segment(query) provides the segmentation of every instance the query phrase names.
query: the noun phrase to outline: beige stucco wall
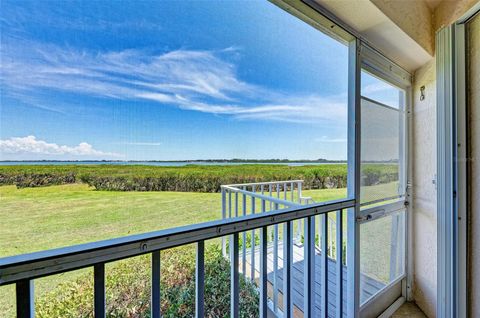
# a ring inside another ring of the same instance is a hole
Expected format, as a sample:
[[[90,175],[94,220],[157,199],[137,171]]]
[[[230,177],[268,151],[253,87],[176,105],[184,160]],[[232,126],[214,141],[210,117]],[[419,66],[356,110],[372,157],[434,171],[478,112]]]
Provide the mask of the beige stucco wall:
[[[436,189],[432,181],[435,177],[436,171],[436,101],[435,60],[433,59],[415,72],[413,90],[413,160],[412,164],[413,172],[412,188],[413,192],[413,204],[412,208],[413,222],[413,284],[412,288],[414,300],[428,317],[434,317],[436,305],[436,270],[437,234],[436,199]],[[425,86],[425,99],[420,101],[420,86]]]
[[[436,100],[435,59],[428,63],[414,72],[413,98],[413,210],[413,256],[414,276],[412,289],[414,300],[428,317],[435,317],[436,310],[437,246],[436,189],[432,181],[435,177],[436,171]],[[471,295],[471,317],[480,317],[480,266],[480,215],[474,215],[472,219],[472,228],[477,228],[476,232],[472,230],[472,256],[471,260],[477,264],[470,278],[474,286]],[[475,105],[476,114],[473,118],[475,125],[472,126],[472,133],[480,137],[480,79],[479,71],[480,59],[480,23],[477,18],[470,33],[470,38],[475,37],[475,44],[469,48],[477,54],[471,58],[475,61],[471,66],[477,70],[470,73],[470,82],[476,83],[476,87],[472,87],[473,96],[471,100]],[[479,0],[447,0],[441,2],[433,12],[432,24],[434,32],[446,25],[451,24]],[[476,205],[471,211],[479,211],[480,207],[480,138],[478,137],[475,156],[478,160],[473,163],[478,165],[478,172],[473,183],[479,188],[474,191],[478,192]],[[425,101],[419,101],[420,88],[424,84],[426,96]]]
[[[470,221],[470,277],[471,289],[469,294],[470,306],[470,317],[480,317],[480,213],[480,16],[477,16],[467,27],[468,37],[467,35],[468,50],[469,88],[468,92],[469,98],[469,122],[470,141],[471,192]]]
[[[479,1],[477,0],[443,0],[435,9],[433,15],[433,29],[437,30],[444,26],[454,23],[458,19],[470,8]]]
[[[425,1],[408,1],[406,6],[406,1],[390,0],[369,0],[375,5],[397,25],[414,40],[420,45],[433,57],[434,51],[433,17],[432,12]]]

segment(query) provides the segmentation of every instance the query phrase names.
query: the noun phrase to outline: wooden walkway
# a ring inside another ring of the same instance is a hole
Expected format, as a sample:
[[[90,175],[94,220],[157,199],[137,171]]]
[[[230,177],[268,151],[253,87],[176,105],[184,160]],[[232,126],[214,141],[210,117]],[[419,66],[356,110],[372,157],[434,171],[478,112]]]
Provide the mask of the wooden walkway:
[[[304,297],[304,267],[303,246],[293,245],[293,264],[292,285],[293,293],[292,298],[294,306],[294,317],[303,317]],[[335,305],[336,291],[336,261],[329,258],[328,267],[328,309],[329,317],[335,317],[336,303]],[[361,302],[365,301],[386,285],[365,275],[361,275],[360,280],[361,290]],[[321,315],[321,278],[322,274],[321,263],[321,255],[317,250],[315,262],[315,294],[314,298],[316,310],[316,314]],[[278,259],[277,284],[279,297],[278,302],[279,309],[282,310],[283,306],[282,294],[283,284],[283,242],[279,242],[278,247]],[[269,298],[273,300],[273,278],[274,274],[273,267],[273,245],[270,244],[268,250],[267,264],[268,280],[269,284],[268,289]],[[344,299],[343,303],[344,315],[346,318],[347,302],[346,294],[347,290],[347,270],[345,265],[343,268],[343,281]],[[255,281],[259,279],[260,261],[259,249],[257,248],[255,252]],[[251,277],[251,254],[248,248],[246,255],[246,267],[247,277]],[[240,271],[242,271],[242,254],[240,251]]]

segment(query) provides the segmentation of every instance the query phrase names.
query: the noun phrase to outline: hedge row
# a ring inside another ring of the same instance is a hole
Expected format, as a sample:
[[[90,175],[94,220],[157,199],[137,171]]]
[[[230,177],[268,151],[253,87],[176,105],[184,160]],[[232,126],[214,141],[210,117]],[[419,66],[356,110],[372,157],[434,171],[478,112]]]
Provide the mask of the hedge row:
[[[83,182],[99,190],[124,191],[171,191],[194,192],[219,192],[221,184],[229,184],[300,179],[304,180],[304,189],[346,188],[347,184],[347,168],[345,164],[333,164],[331,165],[293,166],[279,165],[249,165],[227,166],[199,166],[169,167],[100,165],[92,166],[83,166],[79,165],[65,166],[0,166],[0,185],[15,185],[20,188],[25,187],[32,187]],[[381,164],[364,165],[362,185],[372,185],[394,181],[398,179],[397,165]]]
[[[112,267],[107,267],[106,280],[107,317],[126,317],[145,318],[150,317],[151,278],[150,269],[150,259],[147,255],[119,262]],[[195,306],[195,250],[190,246],[163,251],[161,255],[162,260],[161,291],[161,304],[162,318],[193,317]],[[59,285],[51,292],[36,300],[36,316],[41,318],[64,317],[93,317],[93,275],[89,273],[75,280]],[[213,245],[207,248],[205,252],[205,317],[227,317],[230,309],[230,264],[222,255],[218,246]],[[240,279],[240,317],[258,317],[259,297],[254,285],[242,279]]]

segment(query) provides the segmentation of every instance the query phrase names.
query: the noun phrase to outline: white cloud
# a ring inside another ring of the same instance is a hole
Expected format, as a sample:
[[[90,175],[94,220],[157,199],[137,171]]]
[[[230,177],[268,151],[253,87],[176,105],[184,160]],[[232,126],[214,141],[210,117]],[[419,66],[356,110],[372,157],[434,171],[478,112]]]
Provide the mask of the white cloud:
[[[35,136],[28,136],[26,137],[14,137],[0,141],[0,152],[2,155],[9,154],[26,154],[31,155],[64,156],[64,155],[77,157],[88,157],[92,158],[101,157],[121,157],[121,155],[114,153],[100,151],[95,149],[89,144],[85,142],[81,142],[76,146],[59,145],[54,143],[50,143],[42,140],[38,140]]]
[[[325,143],[346,143],[347,141],[347,139],[345,138],[332,138],[327,136],[323,136],[319,138],[316,138],[315,140],[316,142]]]
[[[304,95],[281,92],[245,82],[238,77],[236,65],[228,61],[231,56],[239,53],[237,48],[229,48],[219,51],[177,50],[164,53],[158,53],[139,50],[126,50],[115,52],[90,52],[61,48],[57,46],[34,43],[25,43],[21,45],[16,41],[6,41],[0,52],[3,58],[0,68],[4,85],[17,96],[22,95],[26,98],[32,95],[32,91],[48,89],[124,100],[148,100],[161,104],[189,110],[230,116],[240,119],[270,120],[294,122],[346,121],[346,99],[341,97],[326,97],[318,95]]]
[[[121,144],[127,145],[140,146],[160,146],[163,144],[160,142],[126,142]]]
[[[393,88],[392,86],[386,83],[382,82],[377,82],[379,83],[375,83],[367,85],[364,87],[362,87],[362,94],[370,94],[375,93],[392,90]]]

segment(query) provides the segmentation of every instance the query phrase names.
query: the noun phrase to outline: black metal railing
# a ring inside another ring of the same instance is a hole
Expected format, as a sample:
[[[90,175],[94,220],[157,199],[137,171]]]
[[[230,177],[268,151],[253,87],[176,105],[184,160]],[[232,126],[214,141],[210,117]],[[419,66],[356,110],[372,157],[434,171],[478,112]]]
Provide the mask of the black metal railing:
[[[343,224],[341,216],[344,209],[354,207],[356,200],[339,200],[317,204],[291,208],[186,226],[85,244],[4,258],[0,259],[0,286],[16,283],[17,317],[34,317],[33,281],[38,278],[88,267],[94,267],[94,317],[105,317],[105,264],[111,262],[150,253],[152,262],[151,318],[161,317],[160,300],[160,280],[161,274],[160,251],[170,248],[195,243],[197,247],[196,254],[196,290],[195,313],[196,317],[204,317],[204,262],[205,240],[230,236],[231,274],[231,304],[230,317],[235,318],[239,316],[239,233],[256,229],[260,231],[260,271],[258,283],[260,302],[259,317],[267,317],[268,308],[267,253],[267,227],[281,223],[285,224],[283,283],[283,304],[282,313],[283,317],[292,317],[293,310],[292,299],[292,276],[293,220],[305,219],[305,230],[304,238],[305,252],[304,317],[316,317],[313,291],[315,264],[315,217],[320,215],[324,218],[322,235],[326,235],[328,228],[327,212],[336,212],[339,218],[336,223],[337,235],[341,235]],[[343,300],[342,283],[342,253],[336,253],[338,266],[336,290],[336,317],[342,317]],[[328,317],[328,256],[323,253],[322,295],[321,316]],[[337,252],[342,250],[342,236],[337,239]]]

